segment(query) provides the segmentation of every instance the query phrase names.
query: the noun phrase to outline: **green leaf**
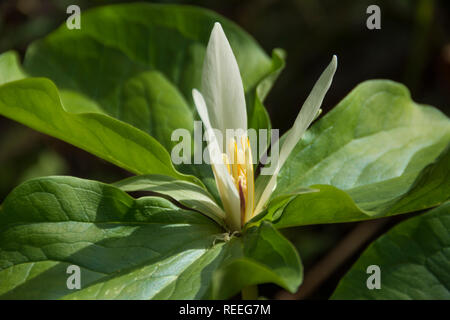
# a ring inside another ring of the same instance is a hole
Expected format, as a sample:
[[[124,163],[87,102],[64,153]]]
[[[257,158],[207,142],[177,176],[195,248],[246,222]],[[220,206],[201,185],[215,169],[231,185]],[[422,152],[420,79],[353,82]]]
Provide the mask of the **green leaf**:
[[[419,216],[410,219],[396,226],[369,246],[350,270],[341,280],[336,290],[332,296],[333,299],[450,299],[450,278],[449,274],[450,266],[450,201],[439,207]],[[380,280],[381,288],[369,290],[366,284],[371,273],[366,273],[367,267],[371,265],[377,265],[380,269]]]
[[[150,134],[163,144],[169,151],[173,145],[170,136],[172,131],[179,128],[192,130],[194,111],[191,93],[193,88],[200,88],[201,73],[206,45],[214,22],[221,22],[237,58],[247,95],[254,95],[261,81],[268,82],[267,78],[277,71],[281,63],[277,57],[272,61],[249,35],[232,22],[211,11],[190,6],[162,5],[138,3],[106,6],[90,10],[82,14],[82,28],[78,30],[68,30],[65,24],[45,38],[32,44],[27,51],[24,64],[27,71],[33,76],[48,77],[61,89],[74,91],[94,101],[100,107],[99,111],[129,123]],[[249,122],[266,115],[263,107],[255,112],[251,109]]]
[[[181,209],[163,198],[145,197],[136,200],[115,187],[97,182],[70,177],[48,177],[28,181],[18,187],[7,197],[0,211],[0,299],[195,299],[227,296],[242,289],[242,283],[236,283],[231,286],[221,281],[222,266],[233,265],[233,261],[244,260],[254,265],[258,270],[254,276],[253,270],[246,268],[253,283],[274,282],[292,291],[301,281],[301,266],[295,249],[268,222],[250,230],[241,237],[232,236],[229,240],[221,227],[208,218],[194,211]],[[65,272],[69,265],[78,265],[81,270],[81,290],[68,290],[66,284],[69,275]],[[212,295],[219,289],[219,294]]]
[[[172,132],[176,129],[183,128],[191,132],[193,129],[194,119],[187,103],[176,88],[160,73],[160,72],[154,71],[148,71],[131,78],[124,83],[122,88],[120,116],[116,117],[138,128],[145,131],[157,139],[168,150],[178,143],[175,141],[171,141]]]
[[[450,160],[450,148],[446,148],[442,155],[437,158],[435,162],[429,165],[421,172],[417,178],[412,174],[406,175],[375,184],[368,188],[355,189],[348,193],[335,187],[327,185],[314,185],[310,187],[320,191],[317,192],[288,197],[280,209],[275,197],[269,205],[268,213],[261,218],[271,221],[279,228],[304,225],[359,221],[421,210],[438,205],[450,197],[450,171],[448,167]],[[405,184],[410,189],[404,190]]]
[[[250,128],[270,128],[270,120],[261,102],[284,65],[283,53],[276,49],[271,60],[252,38],[235,24],[211,11],[188,6],[160,5],[139,3],[107,6],[83,12],[81,30],[68,30],[65,24],[45,38],[37,41],[28,48],[24,64],[27,73],[34,77],[47,77],[57,85],[60,99],[65,110],[71,113],[83,114],[82,119],[100,116],[84,116],[85,112],[107,115],[128,123],[151,135],[169,151],[175,143],[170,139],[174,129],[185,128],[191,132],[195,116],[191,94],[192,88],[199,87],[205,48],[214,22],[219,21],[226,32],[239,64],[246,95]],[[0,108],[0,113],[35,129],[53,135],[99,156],[137,174],[149,173],[164,174],[183,179],[178,173],[174,173],[172,168],[160,171],[150,160],[138,160],[146,163],[142,166],[135,163],[136,159],[122,159],[123,150],[116,150],[116,145],[109,138],[100,149],[108,149],[108,154],[82,141],[85,135],[78,132],[58,132],[29,121],[31,117],[41,118],[43,114],[31,114],[25,119]],[[15,53],[7,53],[0,64],[1,84],[23,77]],[[50,108],[45,112],[55,114],[49,119],[57,123],[47,123],[48,127],[57,127],[68,121],[72,127],[73,117],[57,118],[61,113]],[[216,197],[217,191],[209,176],[200,175],[209,191]],[[149,156],[161,158],[160,146],[152,142],[151,150],[156,154]],[[185,165],[184,172],[197,172],[191,165]],[[78,126],[88,123],[76,121]],[[149,158],[145,153],[140,158]],[[97,126],[91,130],[98,132]]]
[[[261,279],[265,279],[265,282],[273,282],[293,293],[297,290],[303,279],[303,268],[297,252],[293,245],[288,241],[268,222],[264,222],[257,227],[250,228],[243,236],[242,243],[230,241],[227,254],[233,258],[223,263],[223,265],[214,276],[213,298],[224,299],[238,293],[239,289],[252,285],[261,284]]]
[[[428,165],[420,172],[418,176],[413,172],[388,180],[374,184],[372,188],[355,188],[349,191],[352,198],[357,202],[359,206],[368,210],[373,210],[380,214],[387,215],[411,212],[428,208],[438,205],[450,198],[450,172],[449,168],[450,158],[450,146],[448,146],[434,162]]]
[[[289,218],[289,224],[286,220],[279,225],[295,225],[351,221],[377,216],[381,216],[414,211],[437,205],[450,197],[449,164],[450,120],[435,108],[414,103],[405,87],[399,84],[388,81],[375,80],[366,82],[358,86],[335,108],[314,125],[296,147],[281,170],[273,197],[289,193],[300,187],[311,187],[323,190],[323,192],[296,196],[286,208],[281,220]],[[319,186],[327,184],[335,188]]]
[[[74,113],[66,111],[65,107],[62,103],[56,87],[50,80],[38,78],[28,78],[21,80],[7,83],[0,86],[0,114],[27,125],[32,128],[70,143],[132,172],[139,174],[162,174],[174,177],[178,179],[191,181],[199,183],[195,177],[184,175],[177,172],[172,165],[170,157],[166,150],[152,137],[130,125],[103,114],[95,113]]]
[[[18,54],[12,51],[8,51],[0,55],[0,85],[8,82],[18,80],[26,77],[25,73],[20,66]]]
[[[428,164],[434,161],[450,142],[450,120],[438,110],[429,106],[422,106],[413,102],[407,89],[403,85],[385,80],[374,80],[361,83],[331,111],[311,127],[304,139],[297,146],[280,172],[276,193],[282,193],[297,185],[330,184],[345,191],[398,177],[404,174],[414,173],[418,174]]]
[[[293,196],[281,202],[270,203],[267,214],[262,219],[272,221],[277,228],[281,228],[305,225],[331,223],[347,222],[375,218],[375,213],[369,211],[365,211],[358,207],[353,200],[347,193],[332,186],[326,185],[315,185],[311,187],[319,191],[295,196]]]
[[[200,212],[213,219],[220,224],[224,226],[225,211],[215,202],[213,197],[203,188],[195,184],[175,179],[167,176],[155,175],[144,175],[142,176],[135,176],[117,182],[113,184],[116,187],[128,192],[139,191],[149,191],[168,196],[172,198],[172,199],[189,208]]]

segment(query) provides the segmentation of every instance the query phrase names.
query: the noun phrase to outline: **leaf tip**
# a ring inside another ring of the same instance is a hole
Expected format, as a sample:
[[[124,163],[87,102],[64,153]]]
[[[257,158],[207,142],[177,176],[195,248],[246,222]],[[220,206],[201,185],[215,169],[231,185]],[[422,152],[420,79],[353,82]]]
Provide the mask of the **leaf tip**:
[[[332,65],[334,70],[336,70],[337,66],[337,56],[335,55],[334,54],[332,58],[331,65]]]

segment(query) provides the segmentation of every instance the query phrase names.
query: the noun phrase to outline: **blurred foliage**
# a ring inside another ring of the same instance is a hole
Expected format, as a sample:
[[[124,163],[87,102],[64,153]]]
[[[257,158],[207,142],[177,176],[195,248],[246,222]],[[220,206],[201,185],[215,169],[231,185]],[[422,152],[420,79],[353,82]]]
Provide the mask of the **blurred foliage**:
[[[450,111],[450,1],[416,0],[343,0],[339,1],[327,0],[213,0],[209,1],[165,0],[150,2],[188,4],[206,7],[228,17],[250,33],[269,54],[273,48],[280,47],[287,51],[287,65],[265,103],[271,117],[273,127],[284,131],[291,126],[301,104],[309,92],[314,82],[333,54],[339,56],[339,67],[332,86],[324,102],[324,112],[328,111],[359,83],[367,79],[384,78],[401,82],[408,86],[415,101],[436,106],[448,115]],[[130,174],[76,148],[41,134],[4,118],[0,116],[0,202],[21,181],[37,176],[65,174],[108,182],[116,181]],[[72,4],[78,4],[83,11],[92,7],[108,4],[132,1],[98,0],[1,0],[0,5],[0,53],[13,48],[23,55],[30,42],[50,32],[67,19],[66,8]],[[286,236],[297,246],[307,269],[335,244],[354,225],[346,225],[293,228],[285,231]],[[381,7],[381,30],[367,30],[366,25],[366,7],[375,3]],[[262,291],[270,298],[271,292]],[[328,290],[334,286],[327,283]]]

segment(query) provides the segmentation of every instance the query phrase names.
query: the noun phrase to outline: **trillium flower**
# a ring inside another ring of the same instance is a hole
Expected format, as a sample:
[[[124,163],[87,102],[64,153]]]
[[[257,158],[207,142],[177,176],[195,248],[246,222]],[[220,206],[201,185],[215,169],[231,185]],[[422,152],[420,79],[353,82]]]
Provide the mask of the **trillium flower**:
[[[209,155],[216,183],[223,206],[225,222],[232,231],[240,231],[243,225],[263,210],[276,186],[277,176],[284,163],[309,126],[319,114],[322,101],[331,84],[337,65],[337,57],[333,56],[332,61],[319,78],[302,107],[293,125],[282,141],[278,140],[272,149],[280,150],[273,174],[263,179],[259,179],[255,185],[253,166],[253,157],[250,143],[247,134],[247,113],[243,85],[238,65],[230,45],[220,24],[215,23],[207,46],[202,75],[201,92],[193,89],[193,98],[199,115],[206,129]],[[227,135],[227,129],[240,133],[235,136]]]

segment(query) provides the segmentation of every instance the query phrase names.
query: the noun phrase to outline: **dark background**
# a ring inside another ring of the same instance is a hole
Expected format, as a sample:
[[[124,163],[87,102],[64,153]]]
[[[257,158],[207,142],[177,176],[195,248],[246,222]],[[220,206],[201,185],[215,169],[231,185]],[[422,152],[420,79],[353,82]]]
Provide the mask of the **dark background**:
[[[265,104],[271,116],[273,127],[285,131],[292,125],[285,119],[295,119],[301,105],[318,77],[334,53],[339,57],[338,71],[323,106],[324,112],[328,111],[359,83],[367,79],[384,78],[402,82],[410,89],[413,99],[420,103],[433,105],[449,115],[450,111],[450,1],[416,0],[390,0],[382,1],[350,0],[241,0],[181,1],[147,1],[151,2],[189,4],[209,8],[231,19],[252,35],[269,55],[274,47],[284,48],[287,53],[287,65],[268,97]],[[69,175],[109,182],[118,180],[130,174],[91,155],[56,139],[46,136],[0,116],[0,202],[19,183],[32,177],[59,174]],[[275,286],[268,285],[261,286],[261,293],[270,298],[328,298],[335,287],[339,278],[345,273],[367,244],[404,217],[397,217],[370,222],[296,228],[288,229],[284,233],[299,249],[305,268],[305,282],[297,296],[287,296]],[[17,50],[22,57],[29,43],[46,35],[67,19],[66,8],[71,4],[78,4],[82,11],[95,6],[129,1],[83,0],[0,0],[0,53],[12,49]],[[381,7],[381,30],[367,30],[366,25],[366,7],[375,3]]]

